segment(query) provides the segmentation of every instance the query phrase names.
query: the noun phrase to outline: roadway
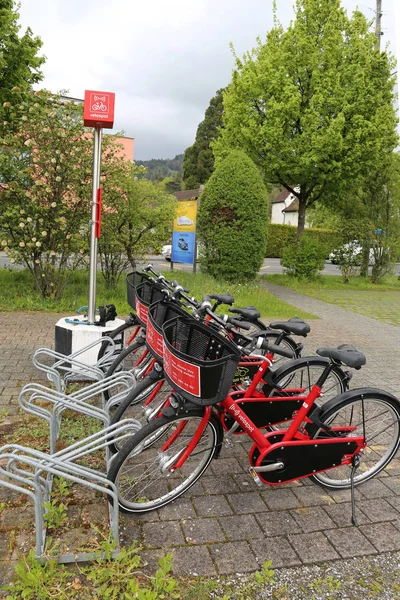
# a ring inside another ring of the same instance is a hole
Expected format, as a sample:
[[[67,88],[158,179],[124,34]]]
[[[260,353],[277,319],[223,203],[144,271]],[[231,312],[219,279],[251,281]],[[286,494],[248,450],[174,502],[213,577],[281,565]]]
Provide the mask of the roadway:
[[[261,274],[267,274],[282,273],[284,269],[280,264],[280,258],[265,258],[262,266],[259,272]],[[167,270],[171,269],[171,264],[165,260],[162,256],[149,256],[149,260],[153,265],[156,271]],[[12,265],[4,252],[0,252],[0,269],[4,268],[19,269],[24,268],[20,265]],[[329,261],[325,263],[323,274],[328,275],[341,275],[338,266],[331,264]],[[174,270],[192,271],[192,266],[180,263],[174,263]],[[395,273],[400,275],[400,263],[395,264]],[[99,262],[98,264],[98,270],[100,267]],[[139,265],[148,263],[139,263]]]

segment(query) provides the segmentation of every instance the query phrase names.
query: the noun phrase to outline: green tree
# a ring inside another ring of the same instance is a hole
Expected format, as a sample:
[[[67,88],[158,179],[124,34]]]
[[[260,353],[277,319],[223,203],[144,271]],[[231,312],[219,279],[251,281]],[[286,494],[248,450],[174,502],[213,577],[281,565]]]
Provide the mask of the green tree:
[[[373,262],[371,275],[373,283],[379,283],[384,276],[392,272],[393,263],[400,258],[400,154],[393,152],[387,165],[372,171],[364,187],[360,192],[358,198],[359,217],[358,222],[365,223],[360,230],[359,240],[363,243],[364,257],[363,274],[368,274],[368,262]]]
[[[2,249],[7,252],[13,262],[25,264],[33,276],[38,289],[43,297],[60,298],[70,270],[84,261],[89,219],[91,189],[90,182],[92,145],[85,133],[82,117],[82,107],[69,103],[64,104],[59,97],[43,91],[28,94],[24,102],[14,107],[10,106],[10,115],[16,127],[16,132],[12,131],[0,138],[0,172],[5,186],[1,192],[0,235]]]
[[[19,33],[21,28],[18,23],[19,17],[17,6],[13,0],[0,0],[0,121],[7,117],[7,107],[2,105],[10,101],[14,106],[24,98],[31,86],[42,79],[41,67],[46,58],[38,56],[38,52],[42,45],[40,37],[34,37],[29,27],[21,37]]]
[[[223,89],[219,89],[211,100],[209,106],[206,110],[204,120],[198,125],[194,144],[186,149],[184,154],[183,171],[183,177],[185,189],[195,189],[208,180],[214,169],[214,156],[211,146],[211,142],[219,136],[222,125],[223,101]]]
[[[215,277],[222,277],[230,280],[253,279],[263,262],[266,244],[266,222],[268,214],[267,192],[256,166],[242,151],[231,151],[220,163],[208,181],[201,195],[197,223],[197,229],[202,254],[201,263],[203,268]]]
[[[182,170],[183,158],[183,154],[179,154],[172,159],[151,159],[146,161],[136,160],[135,162],[138,166],[142,166],[146,167],[146,171],[144,177],[152,181],[160,181],[168,177],[180,177]]]
[[[349,18],[338,0],[296,0],[296,18],[285,31],[277,22],[268,34],[264,44],[259,40],[256,48],[241,60],[236,57],[236,66],[231,83],[224,95],[224,130],[215,144],[215,154],[221,158],[229,148],[240,147],[251,157],[262,172],[266,181],[284,186],[299,199],[298,236],[304,229],[306,209],[318,201],[323,205],[339,207],[356,190],[361,187],[368,173],[377,165],[384,165],[397,143],[395,111],[393,105],[393,59],[385,53],[380,54],[377,49],[375,36],[368,31],[369,25],[362,12],[356,11]]]
[[[170,238],[171,232],[171,223],[175,214],[177,203],[175,197],[169,194],[158,185],[144,178],[145,168],[125,162],[125,166],[111,177],[105,177],[104,184],[104,208],[101,235],[98,246],[102,270],[107,286],[111,288],[115,287],[122,273],[128,265],[135,271],[137,259],[150,252],[158,251],[160,246]]]

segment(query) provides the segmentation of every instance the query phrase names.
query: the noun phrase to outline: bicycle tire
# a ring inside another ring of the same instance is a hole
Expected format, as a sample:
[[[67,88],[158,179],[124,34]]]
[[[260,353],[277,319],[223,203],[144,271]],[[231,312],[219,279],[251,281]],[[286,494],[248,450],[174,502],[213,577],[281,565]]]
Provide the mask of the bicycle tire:
[[[250,320],[250,321],[238,314],[234,315],[235,320],[241,322],[246,326],[250,327],[249,331],[248,329],[243,329],[243,333],[247,335],[251,335],[257,331],[265,331],[268,327],[258,319]]]
[[[375,476],[387,466],[396,453],[400,445],[400,403],[395,397],[381,390],[365,388],[348,392],[333,400],[323,407],[320,420],[324,425],[348,426],[352,425],[358,428],[348,436],[364,435],[363,412],[365,420],[365,430],[367,445],[366,449],[360,453],[361,464],[357,470],[354,479],[354,485],[362,484]],[[347,489],[351,487],[350,473],[352,465],[345,465],[313,475],[309,478],[321,486],[331,489]],[[312,438],[316,438],[320,435],[324,435],[321,428],[313,424],[308,424],[306,428]]]
[[[121,334],[123,334],[122,349],[123,349],[132,344],[136,336],[141,328],[141,325],[137,322],[133,322],[129,318],[124,323],[111,332],[106,335],[113,340]],[[97,358],[98,361],[103,357],[110,343],[105,342],[101,344],[101,346]],[[116,354],[118,354],[122,350],[117,350]]]
[[[141,338],[129,346],[119,354],[117,356],[107,371],[106,370],[105,378],[109,377],[115,373],[123,370],[125,371],[134,372],[135,366],[144,353],[148,353],[144,340]],[[104,396],[106,401],[110,400],[111,395],[109,390],[104,390]],[[144,370],[147,364],[146,359],[143,362],[143,368]],[[118,388],[114,388],[114,394],[118,392]],[[141,372],[138,373],[138,378],[140,378]]]
[[[177,455],[187,446],[203,417],[204,411],[200,410],[185,417],[175,415],[171,417],[162,416],[152,421],[133,436],[113,458],[107,475],[108,479],[117,485],[119,505],[122,511],[130,513],[143,513],[163,507],[179,497],[194,485],[206,470],[222,442],[221,425],[216,416],[212,414],[194,450],[181,468],[169,474],[162,474],[161,469],[164,462]],[[175,432],[180,423],[186,423],[184,430],[172,443],[166,451],[161,451],[167,438],[171,439],[171,432]]]
[[[330,361],[321,357],[301,357],[286,363],[277,369],[272,376],[272,383],[268,383],[263,386],[263,391],[266,397],[289,395],[301,395],[296,391],[290,392],[291,389],[295,390],[304,389],[304,393],[309,393],[319,377],[323,372]],[[315,404],[320,405],[346,391],[349,375],[340,366],[333,364],[329,375],[323,386],[321,395]]]
[[[158,414],[157,408],[161,410],[172,390],[166,379],[162,377],[157,380],[152,377],[147,376],[140,381],[137,385],[116,408],[112,416],[110,424],[114,424],[125,418],[132,418],[136,419],[141,423],[142,427],[146,425],[151,418],[151,414]],[[119,443],[112,443],[108,446],[113,453],[118,452],[123,448]],[[145,404],[149,399],[154,392],[156,396],[151,399],[149,406],[151,413],[147,413]]]

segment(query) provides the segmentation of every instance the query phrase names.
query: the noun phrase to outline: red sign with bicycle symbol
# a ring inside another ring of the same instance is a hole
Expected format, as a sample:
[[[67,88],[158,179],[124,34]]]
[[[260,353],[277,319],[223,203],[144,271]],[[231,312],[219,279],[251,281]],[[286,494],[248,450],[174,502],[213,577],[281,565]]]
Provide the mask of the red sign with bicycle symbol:
[[[86,90],[84,100],[84,126],[91,127],[112,128],[114,123],[114,115],[115,93],[89,90]]]

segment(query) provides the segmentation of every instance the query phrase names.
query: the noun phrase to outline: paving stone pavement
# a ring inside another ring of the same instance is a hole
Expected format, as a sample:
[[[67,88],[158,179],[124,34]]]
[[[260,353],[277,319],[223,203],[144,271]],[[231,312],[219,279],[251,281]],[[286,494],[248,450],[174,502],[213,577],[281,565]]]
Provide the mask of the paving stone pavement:
[[[157,558],[172,551],[174,572],[178,575],[216,575],[256,571],[266,560],[272,559],[275,568],[292,566],[400,550],[400,460],[396,458],[387,470],[374,480],[359,487],[356,492],[359,528],[351,527],[350,493],[346,491],[327,491],[306,480],[291,483],[278,488],[257,488],[248,473],[247,444],[238,443],[231,449],[223,448],[220,459],[214,462],[201,480],[183,497],[163,509],[139,517],[121,516],[121,537],[124,544],[138,539],[143,545],[143,556],[150,570],[157,566]],[[319,346],[352,343],[367,355],[367,365],[353,376],[352,387],[365,386],[380,387],[400,396],[400,371],[399,328],[299,294],[278,286],[268,284],[268,290],[295,306],[315,314],[319,319],[310,322],[311,332],[305,341],[305,352],[312,353]],[[0,407],[15,412],[19,388],[29,380],[44,380],[31,366],[31,357],[36,347],[53,344],[55,324],[60,315],[44,314],[1,313],[0,319]],[[9,576],[6,554],[7,526],[2,518],[0,525],[0,580]],[[79,526],[71,508],[71,526]]]

